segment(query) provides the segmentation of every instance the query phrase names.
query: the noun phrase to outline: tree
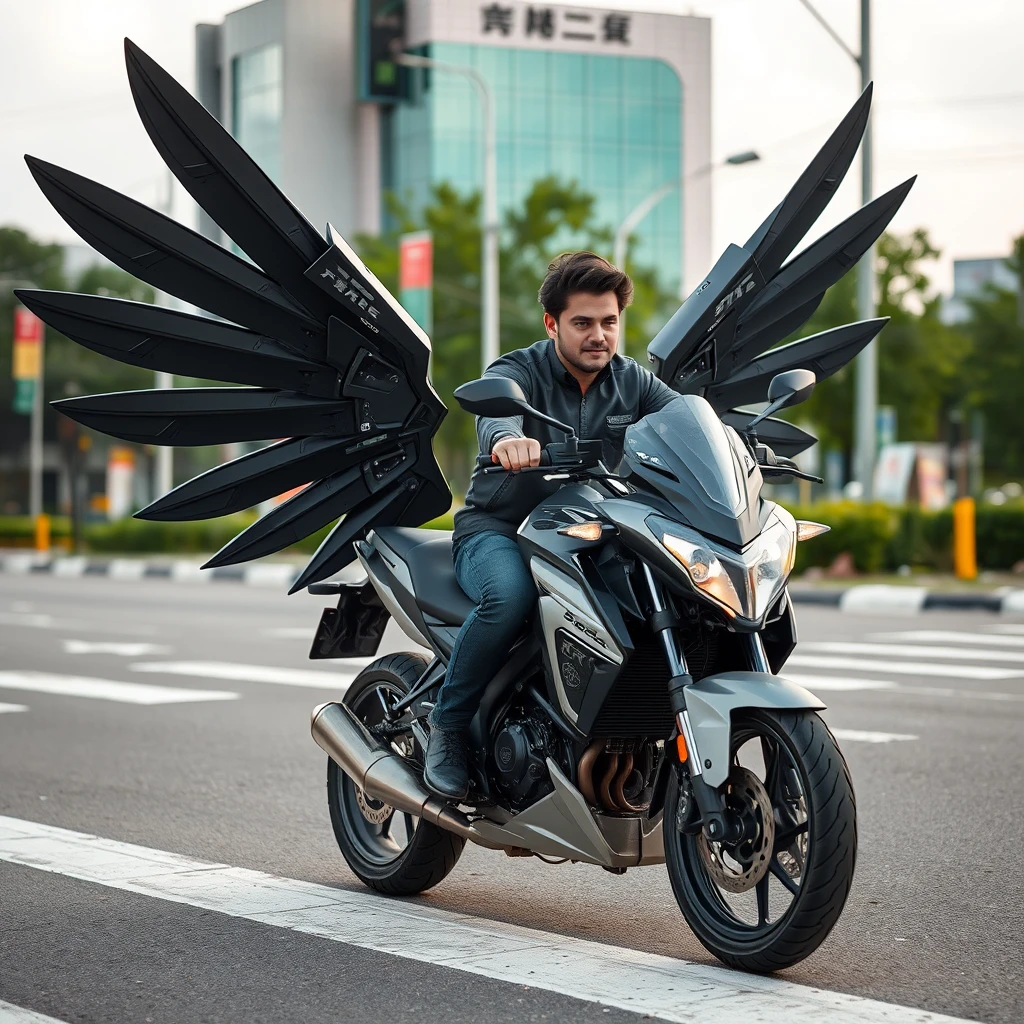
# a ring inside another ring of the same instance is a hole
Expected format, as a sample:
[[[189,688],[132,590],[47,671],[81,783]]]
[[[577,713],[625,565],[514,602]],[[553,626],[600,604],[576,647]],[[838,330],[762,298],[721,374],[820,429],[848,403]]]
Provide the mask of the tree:
[[[481,202],[479,193],[463,195],[444,182],[433,188],[430,201],[419,214],[394,194],[386,199],[392,229],[379,237],[357,235],[355,245],[368,267],[397,295],[398,261],[398,234],[426,229],[432,231],[434,243],[433,344],[432,373],[434,387],[450,410],[434,442],[442,466],[456,492],[465,488],[476,447],[473,419],[458,408],[451,395],[456,387],[480,374],[480,222]],[[572,183],[549,177],[536,181],[521,205],[506,212],[500,255],[499,302],[502,352],[531,344],[544,336],[537,294],[549,261],[562,250],[585,248],[608,253],[613,238],[610,229],[596,223],[595,198]],[[629,266],[636,290],[629,318],[629,351],[636,355],[678,305],[676,298],[659,288],[655,271]]]
[[[1020,282],[1016,291],[989,284],[980,297],[969,302],[971,317],[964,327],[972,342],[973,349],[964,369],[967,408],[983,413],[985,427],[985,464],[988,471],[998,473],[1002,481],[1012,477],[1024,477],[1024,414],[1021,409],[1024,374],[1024,319],[1022,305],[1024,293],[1024,234],[1014,240],[1013,253],[1007,263]]]

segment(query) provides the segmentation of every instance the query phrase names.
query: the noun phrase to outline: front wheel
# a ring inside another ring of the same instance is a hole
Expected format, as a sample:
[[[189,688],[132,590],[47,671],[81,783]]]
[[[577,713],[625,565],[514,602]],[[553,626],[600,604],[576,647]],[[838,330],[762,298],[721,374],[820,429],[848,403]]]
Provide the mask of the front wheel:
[[[453,869],[465,845],[465,839],[367,796],[329,757],[327,776],[328,801],[332,825],[340,850],[353,873],[367,886],[388,895],[413,896],[439,883]],[[371,731],[383,721],[385,704],[391,704],[408,694],[427,666],[426,660],[417,654],[395,654],[380,658],[362,670],[348,689],[343,701]],[[393,751],[419,765],[423,757],[408,719],[409,729],[393,730],[390,740]]]
[[[687,802],[686,781],[673,772],[666,797],[665,838],[667,865],[673,892],[687,922],[701,943],[728,966],[764,973],[787,968],[808,956],[823,942],[839,918],[852,883],[857,845],[855,799],[847,765],[832,735],[818,715],[810,711],[778,712],[761,709],[740,709],[733,714],[731,771],[725,786],[727,808],[743,823],[742,839],[730,844],[709,841],[701,831],[694,835],[676,809]]]

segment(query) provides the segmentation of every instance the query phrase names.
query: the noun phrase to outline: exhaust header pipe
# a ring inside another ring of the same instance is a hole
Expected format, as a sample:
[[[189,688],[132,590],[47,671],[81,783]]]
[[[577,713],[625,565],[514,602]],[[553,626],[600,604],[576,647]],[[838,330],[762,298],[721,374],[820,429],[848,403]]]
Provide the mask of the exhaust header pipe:
[[[315,741],[366,794],[399,810],[419,817],[478,844],[497,849],[502,847],[485,839],[474,827],[466,816],[429,793],[422,781],[403,759],[370,733],[346,705],[329,701],[314,708],[311,719],[311,732]]]

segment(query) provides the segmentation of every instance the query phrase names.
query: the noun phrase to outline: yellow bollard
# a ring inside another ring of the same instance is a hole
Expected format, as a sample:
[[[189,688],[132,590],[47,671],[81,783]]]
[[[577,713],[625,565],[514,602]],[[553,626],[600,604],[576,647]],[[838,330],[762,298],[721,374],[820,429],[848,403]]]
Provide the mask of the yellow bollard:
[[[958,579],[973,580],[977,576],[975,530],[975,503],[972,497],[965,497],[955,500],[953,507],[953,550],[954,570]]]
[[[48,552],[50,548],[50,517],[46,514],[41,513],[36,516],[35,521],[35,547],[38,552]]]

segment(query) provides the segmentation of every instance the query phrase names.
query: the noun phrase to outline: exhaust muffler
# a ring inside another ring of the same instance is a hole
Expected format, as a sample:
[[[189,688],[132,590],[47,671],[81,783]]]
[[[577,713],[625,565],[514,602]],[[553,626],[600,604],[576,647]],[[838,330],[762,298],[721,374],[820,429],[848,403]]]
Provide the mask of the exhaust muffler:
[[[314,708],[311,719],[311,732],[315,741],[366,794],[403,812],[414,815],[476,843],[493,848],[501,847],[483,838],[464,814],[430,794],[417,774],[406,762],[381,741],[373,736],[346,705],[329,701]]]

